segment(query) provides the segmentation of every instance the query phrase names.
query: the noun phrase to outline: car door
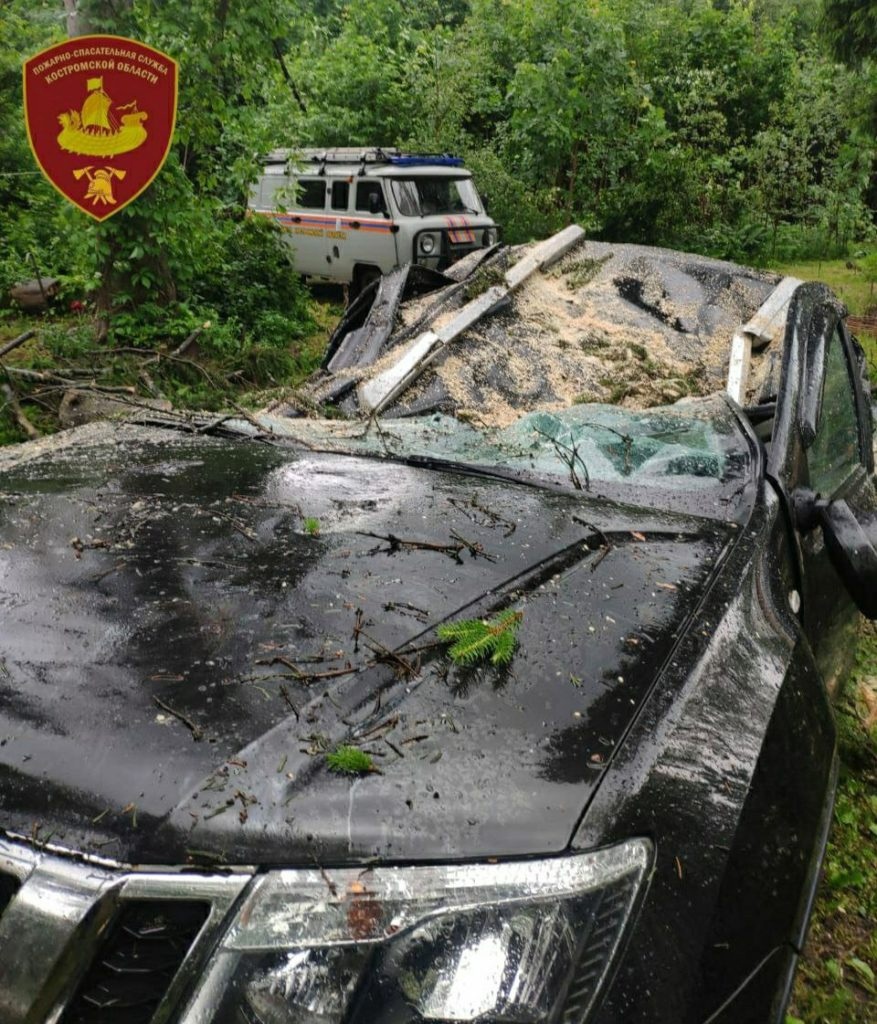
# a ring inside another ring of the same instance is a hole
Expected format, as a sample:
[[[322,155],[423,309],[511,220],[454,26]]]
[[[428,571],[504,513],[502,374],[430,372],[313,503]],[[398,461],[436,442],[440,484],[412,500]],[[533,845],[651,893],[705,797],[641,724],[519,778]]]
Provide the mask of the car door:
[[[870,405],[856,348],[843,322],[843,310],[824,286],[804,285],[792,300],[787,329],[783,379],[777,417],[781,425],[772,450],[770,466],[789,502],[800,566],[800,617],[823,677],[831,689],[849,669],[858,617],[854,601],[827,544],[825,532],[801,512],[801,496],[813,496],[821,503],[844,502],[854,514],[864,517],[877,513],[877,493],[874,485]]]

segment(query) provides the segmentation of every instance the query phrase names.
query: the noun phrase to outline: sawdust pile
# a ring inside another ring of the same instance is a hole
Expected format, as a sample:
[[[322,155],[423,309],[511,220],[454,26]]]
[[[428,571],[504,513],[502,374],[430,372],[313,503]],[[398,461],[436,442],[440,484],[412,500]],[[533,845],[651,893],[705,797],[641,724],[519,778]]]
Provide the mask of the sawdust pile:
[[[490,426],[506,426],[525,412],[560,409],[578,402],[605,402],[632,408],[645,408],[720,390],[725,382],[732,334],[755,313],[780,278],[702,257],[639,246],[584,242],[548,271],[534,274],[504,307],[485,317],[449,346],[443,355],[384,414],[392,416],[437,410]],[[405,304],[400,311],[400,342],[431,307],[437,310],[432,329],[448,321],[471,295],[471,288],[443,308],[441,292]],[[367,375],[378,375],[398,359],[400,347],[392,344]],[[506,254],[505,262],[514,262],[525,249]],[[485,287],[492,283],[486,270]]]

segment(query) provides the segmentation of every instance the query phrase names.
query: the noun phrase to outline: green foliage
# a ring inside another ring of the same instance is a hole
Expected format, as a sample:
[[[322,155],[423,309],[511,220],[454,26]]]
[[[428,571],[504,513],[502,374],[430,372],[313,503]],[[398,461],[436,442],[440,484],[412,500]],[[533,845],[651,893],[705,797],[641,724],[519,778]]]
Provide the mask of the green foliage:
[[[877,963],[877,936],[872,925],[877,916],[877,863],[873,855],[877,826],[877,726],[874,719],[877,706],[877,630],[873,624],[864,625],[857,655],[857,668],[848,684],[837,714],[841,770],[832,831],[826,855],[825,873],[798,976],[791,1009],[794,1018],[815,1022],[830,1021],[834,1024],[871,1024],[876,993],[873,964]]]
[[[873,58],[877,49],[877,0],[824,0],[823,9],[825,29],[838,59],[854,66]]]
[[[59,37],[59,22],[55,5],[39,0],[35,3],[0,3],[0,160],[0,293],[5,293],[11,284],[24,278],[36,276],[33,265],[27,254],[33,254],[43,275],[56,276],[69,269],[65,257],[70,246],[66,238],[65,221],[58,213],[63,204],[36,166],[28,146],[22,111],[21,59],[33,50]],[[77,239],[72,247],[81,258],[81,246]]]
[[[310,536],[314,537],[319,535],[320,531],[320,524],[319,519],[312,517],[305,517],[303,524],[306,533]]]
[[[377,768],[373,759],[368,753],[354,746],[348,745],[340,745],[334,751],[327,753],[326,760],[329,768],[333,773],[360,776],[375,772]]]
[[[195,290],[199,298],[223,320],[234,321],[242,326],[245,339],[268,347],[288,347],[314,326],[306,291],[293,271],[287,247],[282,243],[280,230],[273,222],[260,218],[251,218],[231,225],[227,235],[213,253]]]
[[[872,120],[877,114],[877,76],[867,70],[854,74],[839,70],[821,49],[816,1],[762,0],[757,4],[623,0],[611,6],[548,0],[511,4],[474,0],[468,17],[452,31],[441,25],[422,35],[405,75],[413,101],[397,124],[397,138],[430,149],[462,150],[509,242],[545,235],[573,219],[602,238],[662,244],[753,262],[786,256],[826,255],[873,231],[874,186],[869,177],[874,155]]]
[[[437,634],[442,641],[451,644],[448,653],[453,661],[462,665],[471,665],[488,658],[493,665],[500,666],[507,664],[512,658],[517,642],[517,634],[523,615],[521,611],[509,610],[490,620],[470,619],[438,626]]]

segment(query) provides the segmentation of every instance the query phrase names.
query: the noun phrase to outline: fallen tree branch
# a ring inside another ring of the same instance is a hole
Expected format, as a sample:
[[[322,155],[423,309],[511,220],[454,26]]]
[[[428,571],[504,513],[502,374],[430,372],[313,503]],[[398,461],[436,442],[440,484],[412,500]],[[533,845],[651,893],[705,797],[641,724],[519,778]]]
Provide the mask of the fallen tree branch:
[[[302,672],[298,666],[290,659],[280,655],[276,655],[270,658],[256,659],[255,664],[260,665],[268,665],[281,664],[288,668],[294,675],[280,678],[292,678],[305,685],[318,680],[341,677],[347,675],[354,674],[370,666],[366,664],[316,672]]]
[[[193,330],[179,346],[169,354],[173,358],[182,356],[191,346],[209,325],[209,321]]]
[[[37,334],[35,329],[29,329],[3,345],[0,349],[0,358],[1,358]]]
[[[114,386],[100,385],[93,381],[82,382],[50,371],[38,371],[16,367],[4,367],[5,373],[20,377],[25,380],[32,380],[40,383],[59,384],[75,390],[91,390],[109,393],[131,395],[137,395],[136,387],[128,386]]]
[[[14,421],[30,440],[34,440],[40,437],[41,433],[37,430],[29,420],[23,411],[20,405],[16,394],[8,384],[4,384],[0,389],[12,414]]]

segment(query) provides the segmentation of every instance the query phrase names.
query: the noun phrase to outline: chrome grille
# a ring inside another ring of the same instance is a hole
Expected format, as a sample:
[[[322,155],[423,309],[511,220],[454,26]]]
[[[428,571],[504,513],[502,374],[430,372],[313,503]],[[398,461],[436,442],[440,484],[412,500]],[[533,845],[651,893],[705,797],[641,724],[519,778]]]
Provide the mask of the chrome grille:
[[[0,918],[0,1021],[4,1024],[118,1024],[168,1024],[215,945],[226,918],[252,877],[252,869],[237,869],[226,874],[206,874],[184,870],[140,870],[103,862],[86,862],[62,855],[60,849],[34,850],[30,845],[0,839],[0,880],[10,877],[15,888]]]
[[[123,908],[113,923],[76,992],[61,1019],[61,1024],[149,1024],[209,914],[209,905],[184,901],[132,901]]]

